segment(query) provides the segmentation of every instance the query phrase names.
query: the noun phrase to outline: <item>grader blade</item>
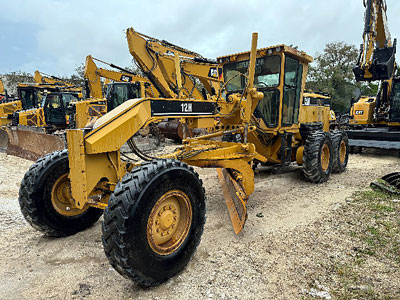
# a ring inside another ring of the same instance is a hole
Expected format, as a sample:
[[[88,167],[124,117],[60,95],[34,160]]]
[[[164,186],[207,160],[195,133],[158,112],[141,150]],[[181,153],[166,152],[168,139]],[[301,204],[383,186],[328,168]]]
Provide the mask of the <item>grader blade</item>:
[[[247,209],[246,205],[248,197],[245,193],[240,183],[234,178],[229,169],[224,169],[218,168],[217,171],[224,195],[228,211],[231,221],[233,227],[236,234],[240,233],[244,227],[245,223],[247,219]]]
[[[65,147],[62,137],[48,134],[30,129],[20,128],[11,128],[5,127],[0,134],[1,141],[0,144],[6,152],[8,154],[35,161],[39,158],[48,153],[51,153],[55,151],[64,149]]]

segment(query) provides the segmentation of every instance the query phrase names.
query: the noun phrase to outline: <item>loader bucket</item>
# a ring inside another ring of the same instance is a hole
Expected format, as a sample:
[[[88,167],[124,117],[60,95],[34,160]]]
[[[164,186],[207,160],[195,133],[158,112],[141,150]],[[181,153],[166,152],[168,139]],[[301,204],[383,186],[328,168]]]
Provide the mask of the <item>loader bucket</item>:
[[[0,145],[7,154],[16,156],[34,161],[48,153],[51,153],[55,151],[65,149],[65,144],[63,138],[59,136],[47,134],[42,131],[37,131],[31,128],[5,127],[1,130],[0,137]]]
[[[228,211],[234,231],[237,235],[241,232],[244,226],[247,219],[247,206],[246,208],[247,198],[248,198],[241,187],[238,183],[233,177],[230,173],[229,169],[224,169],[218,168],[217,173],[221,184],[225,199]]]

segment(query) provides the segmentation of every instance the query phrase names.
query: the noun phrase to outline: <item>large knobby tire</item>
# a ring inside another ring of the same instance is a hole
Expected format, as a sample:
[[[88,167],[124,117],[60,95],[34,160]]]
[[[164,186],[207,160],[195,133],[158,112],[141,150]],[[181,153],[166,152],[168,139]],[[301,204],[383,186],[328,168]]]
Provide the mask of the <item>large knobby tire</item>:
[[[117,185],[110,199],[104,215],[103,230],[103,242],[105,253],[111,264],[120,274],[142,286],[153,286],[158,285],[180,272],[188,263],[195,251],[200,241],[205,221],[206,206],[204,189],[198,175],[192,168],[179,161],[169,159],[165,160],[159,159],[144,164],[125,175]]]
[[[346,132],[340,130],[336,130],[331,133],[332,144],[333,146],[333,153],[332,172],[336,173],[340,173],[344,171],[345,171],[348,162],[349,154],[349,146],[348,137],[346,133]]]
[[[322,122],[317,122],[313,123],[304,123],[300,124],[300,133],[303,140],[307,140],[307,139],[309,135],[310,134],[317,131],[321,131],[323,130],[323,126]]]
[[[303,173],[306,178],[310,181],[315,183],[319,183],[326,182],[329,178],[330,174],[332,170],[333,152],[332,142],[329,134],[322,131],[316,131],[309,134],[304,146],[303,161]]]
[[[19,202],[22,213],[29,224],[46,235],[56,237],[71,235],[86,229],[93,225],[100,217],[103,212],[101,209],[86,207],[83,209],[79,209],[74,206],[70,190],[70,183],[68,178],[69,168],[67,150],[53,152],[43,157],[36,161],[26,173],[21,183],[19,194]]]

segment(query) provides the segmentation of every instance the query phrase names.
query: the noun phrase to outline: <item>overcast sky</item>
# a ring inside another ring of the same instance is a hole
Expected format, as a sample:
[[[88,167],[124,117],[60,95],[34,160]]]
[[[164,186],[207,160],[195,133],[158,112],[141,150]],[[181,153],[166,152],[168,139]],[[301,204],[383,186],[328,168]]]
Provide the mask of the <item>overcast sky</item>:
[[[75,0],[0,0],[1,13],[0,24],[0,74],[19,70],[32,73],[36,69],[52,75],[71,75],[76,67],[83,63],[87,54],[121,66],[131,66],[131,59],[125,37],[125,28],[132,27],[142,33],[171,42],[199,53],[208,58],[249,50],[252,32],[259,32],[258,48],[282,43],[296,45],[302,50],[313,56],[316,52],[322,52],[327,42],[342,41],[358,46],[362,41],[364,7],[361,0],[246,0],[199,0],[195,1],[181,0],[170,1],[152,0],[147,1],[125,0],[99,0],[95,1]],[[399,37],[400,20],[397,16],[400,11],[400,0],[387,0],[389,28],[393,37]]]

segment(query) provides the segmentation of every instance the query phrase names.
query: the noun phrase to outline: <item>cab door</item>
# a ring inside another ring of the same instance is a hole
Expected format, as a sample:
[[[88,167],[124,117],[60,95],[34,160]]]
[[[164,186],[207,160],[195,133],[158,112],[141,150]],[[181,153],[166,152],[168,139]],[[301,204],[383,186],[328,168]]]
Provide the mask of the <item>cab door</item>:
[[[282,117],[281,121],[282,127],[290,126],[298,123],[299,119],[300,98],[302,81],[303,67],[301,63],[296,59],[286,56],[285,60],[284,83],[283,93],[282,110]]]

